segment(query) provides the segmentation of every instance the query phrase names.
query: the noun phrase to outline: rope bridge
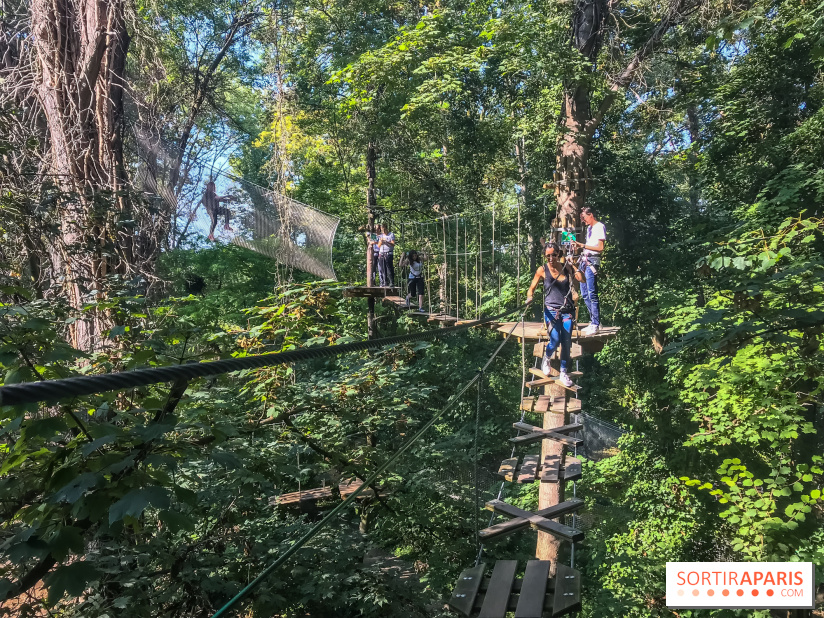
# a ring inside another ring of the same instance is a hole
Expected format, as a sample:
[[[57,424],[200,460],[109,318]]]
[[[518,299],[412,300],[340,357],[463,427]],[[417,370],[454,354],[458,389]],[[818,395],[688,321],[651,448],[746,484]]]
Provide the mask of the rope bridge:
[[[133,176],[136,188],[154,199],[162,201],[167,212],[173,213],[171,247],[193,239],[229,242],[262,254],[280,263],[326,279],[336,279],[332,261],[332,248],[339,218],[278,193],[214,168],[214,164],[192,156],[184,158],[177,149],[149,131],[135,129],[135,158],[138,162]],[[209,181],[214,181],[214,200],[204,199]]]

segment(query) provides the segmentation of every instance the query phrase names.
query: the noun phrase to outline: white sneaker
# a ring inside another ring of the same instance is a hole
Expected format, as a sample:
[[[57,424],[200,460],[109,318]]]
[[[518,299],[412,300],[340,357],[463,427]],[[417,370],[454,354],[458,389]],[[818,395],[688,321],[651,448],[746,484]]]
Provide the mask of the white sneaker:
[[[550,372],[550,359],[545,355],[543,358],[541,369],[544,374],[544,375],[549,376]]]
[[[591,324],[585,328],[581,331],[583,335],[587,336],[594,335],[598,333],[600,329],[599,325]]]
[[[566,387],[570,387],[574,384],[571,379],[567,373],[562,371],[559,376],[558,381]]]

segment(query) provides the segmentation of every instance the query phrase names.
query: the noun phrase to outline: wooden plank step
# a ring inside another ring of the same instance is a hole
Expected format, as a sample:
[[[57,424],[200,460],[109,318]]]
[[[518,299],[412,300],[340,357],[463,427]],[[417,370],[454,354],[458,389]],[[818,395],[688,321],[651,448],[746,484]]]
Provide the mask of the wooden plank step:
[[[515,612],[515,618],[542,618],[546,599],[546,594],[549,581],[549,574],[551,562],[547,560],[528,560],[522,583],[521,590]]]
[[[523,457],[523,462],[517,476],[516,483],[521,483],[534,481],[537,477],[540,455],[527,455]]]
[[[503,460],[497,473],[508,481],[521,484],[539,480],[543,482],[575,481],[582,478],[582,465],[580,459],[567,455],[563,466],[560,465],[560,458],[556,455],[547,455],[543,462],[539,464],[540,455],[528,455],[524,457],[523,464],[519,464],[518,457]]]
[[[505,618],[516,575],[518,564],[517,560],[499,560],[495,564],[478,618]]]
[[[560,380],[561,379],[555,379],[554,381],[556,385],[561,387],[572,392],[577,393],[581,388],[580,386],[573,383],[571,386],[567,386],[563,384]]]
[[[276,505],[284,505],[297,504],[301,502],[309,502],[332,498],[332,486],[282,494],[276,498]]]
[[[480,590],[486,566],[482,563],[474,567],[464,570],[459,577],[457,584],[448,603],[449,607],[467,616],[471,614],[477,596]]]
[[[499,469],[498,474],[503,477],[510,482],[514,480],[516,471],[518,467],[519,457],[515,457],[509,459],[503,460]]]
[[[569,612],[581,609],[581,577],[580,572],[565,565],[556,563],[555,590],[553,598],[552,616],[560,616]]]
[[[536,357],[543,358],[545,350],[546,342],[541,341],[533,345],[533,356]],[[584,356],[584,352],[582,346],[576,343],[572,343],[570,353],[570,358],[579,358]]]
[[[557,455],[552,455],[550,454],[545,456],[542,466],[540,476],[540,480],[543,482],[558,482],[559,480],[561,458]]]
[[[346,499],[357,489],[364,483],[361,480],[352,480],[344,481],[338,486],[340,493],[342,499]],[[374,497],[375,493],[372,488],[368,488],[359,494],[357,499],[361,499],[369,497]],[[379,488],[380,497],[385,497],[388,493]]]
[[[514,618],[544,618],[555,615],[556,606],[562,614],[573,608],[576,601],[580,603],[580,575],[572,569],[558,565],[558,570],[565,579],[559,580],[558,576],[550,579],[550,561],[532,560],[527,562],[523,578],[517,578],[518,565],[516,561],[504,560],[494,563],[491,576],[484,576],[488,566],[484,564],[462,571],[448,602],[449,607],[462,615],[480,618],[503,618],[514,614]],[[560,587],[563,593],[560,599],[555,599],[555,593]]]
[[[566,457],[563,475],[563,480],[568,481],[576,481],[582,478],[582,464],[580,459],[573,457]]]

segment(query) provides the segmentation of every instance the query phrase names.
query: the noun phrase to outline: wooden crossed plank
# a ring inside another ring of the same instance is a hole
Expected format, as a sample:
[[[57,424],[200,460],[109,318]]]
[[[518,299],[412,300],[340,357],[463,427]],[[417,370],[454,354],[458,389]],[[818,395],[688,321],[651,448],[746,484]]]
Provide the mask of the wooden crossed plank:
[[[562,443],[568,446],[578,446],[582,444],[583,440],[579,438],[570,437],[562,434],[569,432],[583,429],[583,425],[579,424],[572,424],[550,429],[544,429],[524,423],[514,423],[513,427],[530,433],[512,438],[511,437],[510,442],[515,445],[530,444],[546,439],[551,439]]]
[[[512,518],[510,521],[500,523],[480,531],[479,535],[481,540],[485,541],[514,532],[529,526],[571,542],[578,542],[584,539],[583,532],[550,520],[577,511],[583,506],[583,499],[573,498],[562,503],[534,512],[525,511],[499,500],[492,500],[485,505],[487,509]]]

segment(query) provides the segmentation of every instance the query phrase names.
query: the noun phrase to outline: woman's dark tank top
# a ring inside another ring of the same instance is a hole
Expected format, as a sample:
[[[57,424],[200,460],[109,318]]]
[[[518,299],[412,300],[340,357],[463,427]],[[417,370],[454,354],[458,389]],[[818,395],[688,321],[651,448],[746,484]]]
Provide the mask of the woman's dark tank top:
[[[561,272],[566,278],[562,281],[553,278],[550,272],[548,265],[544,264],[544,280],[545,306],[549,309],[556,310],[560,308],[566,310],[571,310],[573,306],[572,303],[570,289],[571,282],[568,272],[563,268]]]

